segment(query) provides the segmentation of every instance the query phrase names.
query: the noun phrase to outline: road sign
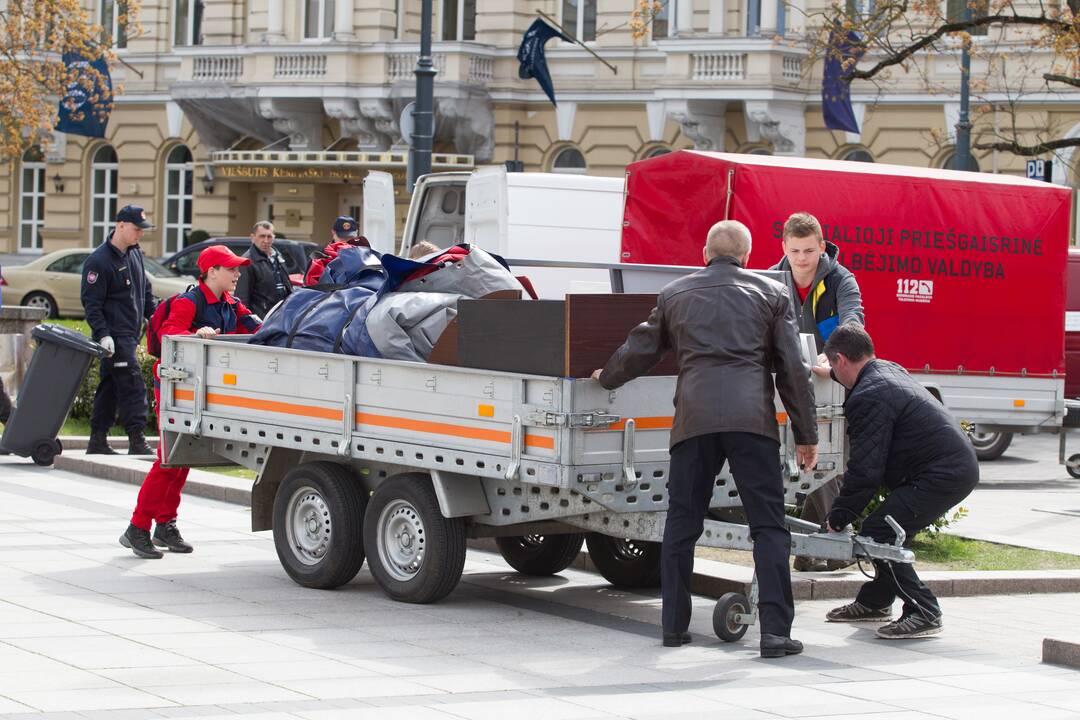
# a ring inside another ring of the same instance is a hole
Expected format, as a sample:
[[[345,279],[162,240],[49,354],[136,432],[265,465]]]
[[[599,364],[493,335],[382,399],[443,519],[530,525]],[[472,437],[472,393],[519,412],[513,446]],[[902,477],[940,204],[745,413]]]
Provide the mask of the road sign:
[[[1026,163],[1026,176],[1030,179],[1034,179],[1047,182],[1052,182],[1052,160],[1046,160],[1039,159],[1035,160],[1028,160]]]
[[[413,142],[412,136],[415,128],[414,113],[416,102],[410,102],[405,106],[400,117],[399,126],[403,140],[407,145],[412,146]]]

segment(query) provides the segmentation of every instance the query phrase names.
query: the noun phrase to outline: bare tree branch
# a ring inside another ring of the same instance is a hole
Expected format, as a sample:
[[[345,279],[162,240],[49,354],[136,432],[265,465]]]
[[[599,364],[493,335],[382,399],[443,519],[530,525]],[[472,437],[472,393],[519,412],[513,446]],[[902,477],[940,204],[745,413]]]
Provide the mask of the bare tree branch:
[[[1015,141],[1005,141],[989,143],[973,143],[972,148],[980,150],[994,150],[1012,153],[1021,156],[1034,156],[1052,152],[1059,149],[1080,146],[1080,138],[1065,138],[1061,139],[1050,140],[1030,145],[1023,145]]]
[[[1080,87],[1080,78],[1062,75],[1058,74],[1047,73],[1043,74],[1044,81],[1053,82],[1058,82],[1070,85],[1074,87]]]

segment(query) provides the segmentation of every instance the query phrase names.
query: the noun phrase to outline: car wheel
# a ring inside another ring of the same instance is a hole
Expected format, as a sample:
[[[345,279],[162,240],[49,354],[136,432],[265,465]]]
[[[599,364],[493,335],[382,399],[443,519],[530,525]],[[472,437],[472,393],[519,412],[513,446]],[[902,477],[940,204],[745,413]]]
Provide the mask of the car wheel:
[[[46,318],[58,318],[58,310],[56,302],[48,293],[35,291],[30,293],[22,299],[21,305],[25,306],[43,309],[46,311]]]

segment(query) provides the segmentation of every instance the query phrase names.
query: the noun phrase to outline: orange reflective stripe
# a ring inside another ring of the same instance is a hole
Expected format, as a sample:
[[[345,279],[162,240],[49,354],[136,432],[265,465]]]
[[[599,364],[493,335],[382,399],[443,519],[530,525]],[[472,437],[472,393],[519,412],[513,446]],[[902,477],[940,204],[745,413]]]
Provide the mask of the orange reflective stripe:
[[[656,417],[646,417],[634,418],[636,430],[672,429],[674,417],[670,416],[658,416]],[[625,421],[620,421],[607,427],[606,430],[613,431],[620,431],[625,429]]]
[[[356,423],[382,427],[508,444],[512,442],[512,434],[507,431],[495,430],[452,424],[357,412]],[[341,421],[343,412],[338,409],[314,407],[283,402],[255,399],[217,393],[208,393],[207,398],[208,403],[308,417],[312,417]],[[554,437],[526,434],[524,440],[525,446],[554,450]],[[176,389],[174,393],[176,401],[194,401],[195,395],[194,390]]]

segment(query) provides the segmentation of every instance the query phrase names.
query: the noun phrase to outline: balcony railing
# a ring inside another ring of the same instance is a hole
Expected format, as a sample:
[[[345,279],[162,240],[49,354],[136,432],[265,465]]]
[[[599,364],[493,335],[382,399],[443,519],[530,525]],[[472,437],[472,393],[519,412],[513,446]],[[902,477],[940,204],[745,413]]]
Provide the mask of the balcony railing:
[[[796,56],[786,55],[782,57],[782,76],[784,80],[796,83],[800,81],[802,77],[802,58]]]
[[[324,77],[327,73],[327,55],[310,53],[308,54],[284,54],[276,55],[274,59],[274,78],[315,78]]]
[[[233,55],[231,56],[196,56],[193,60],[193,70],[192,79],[198,81],[233,81],[238,80],[243,76],[244,65],[242,56]]]
[[[494,75],[494,59],[490,57],[470,56],[467,81],[471,84],[485,84],[491,81]]]
[[[691,79],[696,80],[714,81],[719,80],[744,80],[746,75],[746,62],[747,54],[738,52],[701,52],[692,54]]]
[[[388,56],[389,62],[388,78],[390,82],[398,82],[411,80],[415,78],[414,72],[419,58],[418,54],[406,53],[395,53]],[[432,56],[433,64],[436,70],[436,75],[445,73],[446,65],[446,56],[440,53]]]

